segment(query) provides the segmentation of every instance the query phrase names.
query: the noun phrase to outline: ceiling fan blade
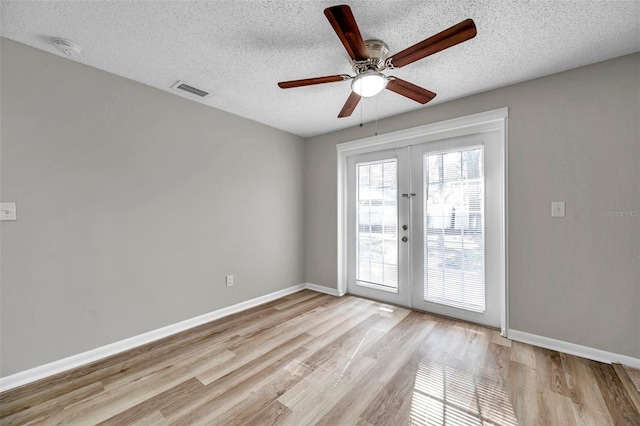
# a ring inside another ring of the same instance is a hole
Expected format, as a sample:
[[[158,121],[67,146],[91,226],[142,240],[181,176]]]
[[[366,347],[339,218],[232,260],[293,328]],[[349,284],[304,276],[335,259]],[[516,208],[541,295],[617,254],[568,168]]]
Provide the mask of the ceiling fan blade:
[[[353,112],[358,104],[361,98],[357,93],[351,92],[351,93],[339,114],[337,118],[342,118],[350,116]]]
[[[344,5],[330,7],[325,9],[324,13],[327,18],[346,49],[351,59],[361,61],[369,59],[369,54],[354,17],[349,6]]]
[[[283,89],[299,87],[320,84],[343,81],[351,78],[350,76],[345,74],[335,75],[304,79],[288,81],[278,83],[278,86]]]
[[[445,49],[453,46],[475,37],[477,33],[474,21],[471,19],[467,19],[437,34],[391,56],[389,60],[393,67],[398,68],[414,62]]]
[[[425,104],[433,99],[436,95],[436,94],[428,90],[396,77],[390,77],[385,88],[413,100],[422,104]]]

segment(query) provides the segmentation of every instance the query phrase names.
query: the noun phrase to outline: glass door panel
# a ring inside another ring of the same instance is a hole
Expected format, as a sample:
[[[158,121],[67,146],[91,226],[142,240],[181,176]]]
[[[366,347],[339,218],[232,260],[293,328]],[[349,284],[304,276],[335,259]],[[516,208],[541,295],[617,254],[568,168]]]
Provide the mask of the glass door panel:
[[[384,287],[390,290],[397,291],[398,285],[398,221],[397,188],[397,159],[392,159],[356,164],[357,210],[356,218],[357,222],[357,248],[356,255],[357,261],[356,280],[358,284]]]
[[[483,146],[456,148],[450,151],[435,153],[424,153],[423,158],[423,238],[424,244],[422,252],[424,267],[423,280],[424,300],[478,312],[485,311],[484,237],[484,223],[483,219],[484,199]]]
[[[348,291],[353,294],[393,303],[408,305],[409,301],[408,272],[408,250],[406,242],[406,226],[409,214],[408,201],[401,197],[401,188],[408,188],[407,147],[397,150],[393,150],[354,156],[348,159],[348,231],[350,236],[347,249],[349,261],[348,276]]]

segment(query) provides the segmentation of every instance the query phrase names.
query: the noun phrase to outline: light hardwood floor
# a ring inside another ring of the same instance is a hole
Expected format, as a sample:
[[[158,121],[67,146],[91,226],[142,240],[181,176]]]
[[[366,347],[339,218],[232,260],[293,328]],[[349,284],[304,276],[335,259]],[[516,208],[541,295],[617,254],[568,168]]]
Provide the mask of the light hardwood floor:
[[[349,296],[338,298],[306,290],[69,372],[0,394],[0,424],[109,424],[306,425],[499,425],[640,425],[640,418],[611,366],[503,339],[495,330]]]
[[[637,390],[640,392],[640,369],[636,369],[631,367],[625,366],[625,370],[627,374]]]

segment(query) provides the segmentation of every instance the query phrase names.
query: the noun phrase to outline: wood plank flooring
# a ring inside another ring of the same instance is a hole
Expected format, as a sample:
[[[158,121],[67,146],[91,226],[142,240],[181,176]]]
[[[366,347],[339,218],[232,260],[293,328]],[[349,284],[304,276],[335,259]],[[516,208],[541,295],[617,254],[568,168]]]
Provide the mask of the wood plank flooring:
[[[637,390],[640,392],[640,369],[633,368],[628,366],[623,366],[627,374]]]
[[[0,394],[0,425],[34,424],[123,425],[127,424],[216,425],[460,425],[640,425],[640,417],[611,366],[505,339],[495,330],[350,296],[338,298],[306,290],[51,378]]]
[[[640,370],[614,363],[612,366],[628,395],[635,406],[636,410],[640,411]]]

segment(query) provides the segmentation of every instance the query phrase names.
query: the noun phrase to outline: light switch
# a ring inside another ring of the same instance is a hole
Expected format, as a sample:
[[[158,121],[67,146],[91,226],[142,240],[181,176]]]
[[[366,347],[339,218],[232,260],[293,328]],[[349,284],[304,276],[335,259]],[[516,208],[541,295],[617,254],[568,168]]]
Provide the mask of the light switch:
[[[0,203],[0,220],[5,221],[15,221],[16,219],[16,204],[14,203]]]
[[[554,217],[565,217],[565,202],[552,202],[551,205],[551,216]]]

